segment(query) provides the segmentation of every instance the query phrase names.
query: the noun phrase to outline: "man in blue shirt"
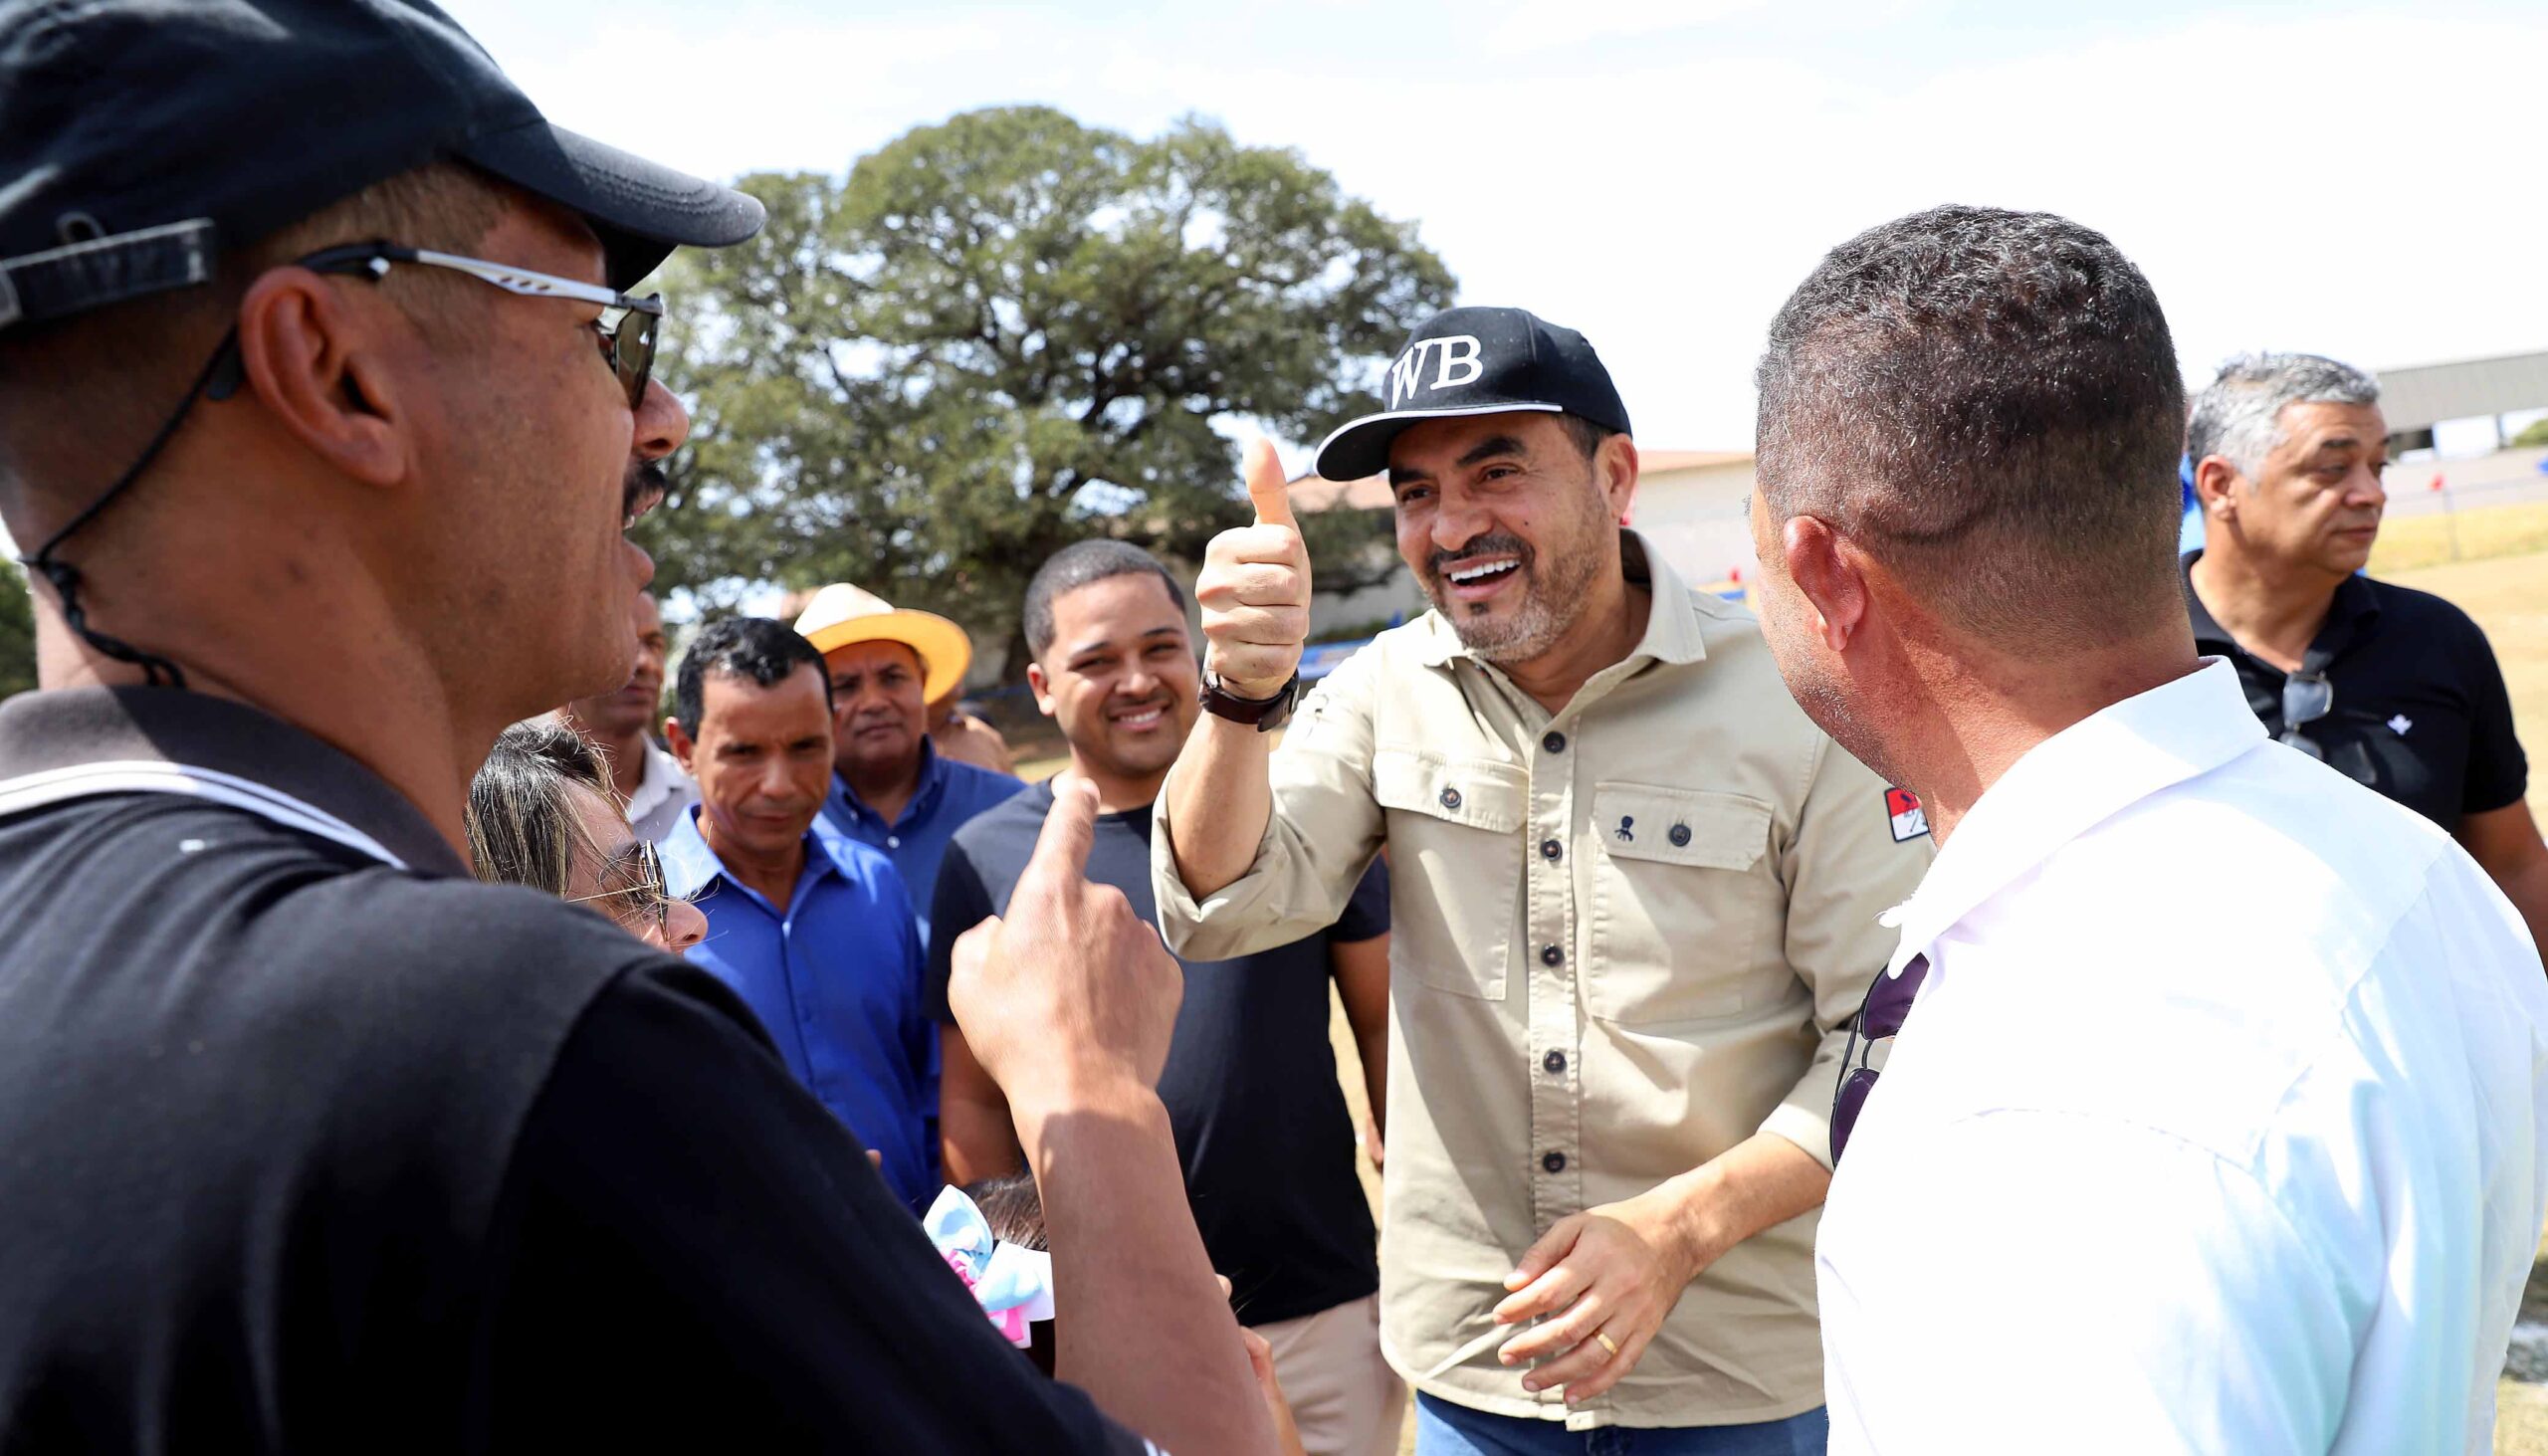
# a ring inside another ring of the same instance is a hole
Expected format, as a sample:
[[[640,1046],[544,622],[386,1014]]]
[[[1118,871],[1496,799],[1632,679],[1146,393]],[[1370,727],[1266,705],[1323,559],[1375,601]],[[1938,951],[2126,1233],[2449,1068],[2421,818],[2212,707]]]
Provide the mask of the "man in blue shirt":
[[[819,591],[797,619],[796,628],[822,656],[835,707],[834,779],[821,815],[828,829],[880,851],[891,860],[909,889],[924,939],[940,864],[955,830],[983,810],[1004,801],[1023,786],[1018,778],[945,757],[936,750],[928,730],[927,705],[957,692],[970,661],[970,639],[956,623],[931,613],[901,609],[848,583],[834,583]]]
[[[673,752],[697,781],[702,799],[660,846],[669,891],[695,901],[710,928],[689,958],[734,989],[758,1016],[791,1072],[874,1151],[893,1190],[917,1211],[938,1189],[938,1038],[922,1004],[922,941],[904,885],[886,857],[817,825],[831,770],[833,713],[822,658],[806,640],[774,620],[739,617],[709,624],[692,644],[681,665],[668,736]]]

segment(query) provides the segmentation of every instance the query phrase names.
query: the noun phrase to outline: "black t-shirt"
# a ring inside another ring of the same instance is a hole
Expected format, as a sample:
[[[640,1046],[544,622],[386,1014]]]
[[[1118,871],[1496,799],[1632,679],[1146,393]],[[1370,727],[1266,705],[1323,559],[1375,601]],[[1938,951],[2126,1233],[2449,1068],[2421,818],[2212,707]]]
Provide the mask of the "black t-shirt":
[[[588,910],[457,878],[460,862],[405,801],[336,750],[248,710],[167,691],[29,695],[0,711],[0,1451],[268,1452],[650,1449],[1141,1452],[1079,1392],[1043,1378],[999,1338],[841,1126],[794,1084],[743,1005],[710,977],[646,948]]]
[[[2485,634],[2459,607],[2431,594],[2357,575],[2338,586],[2325,621],[2304,656],[2301,671],[2323,673],[2334,692],[2331,711],[2297,729],[2340,771],[2455,833],[2463,816],[2501,808],[2521,799],[2526,789],[2526,758],[2515,732],[2507,689]],[[2235,666],[2252,709],[2271,734],[2283,734],[2286,673],[2248,653],[2215,620],[2191,585],[2198,550],[2183,557],[2188,605],[2200,651],[2226,657]]]
[[[1378,1285],[1374,1224],[1355,1167],[1355,1140],[1330,1041],[1331,940],[1352,943],[1387,933],[1387,871],[1376,860],[1333,929],[1274,949],[1228,961],[1184,961],[1184,992],[1159,1091],[1173,1127],[1193,1213],[1214,1268],[1230,1280],[1238,1319],[1251,1326],[1304,1317],[1374,1293]],[[946,1021],[952,943],[959,932],[1005,911],[1054,800],[1051,784],[1038,783],[965,824],[952,840],[935,892],[929,993],[931,1013]],[[1158,923],[1150,873],[1152,811],[1147,808],[1098,817],[1087,873],[1091,881],[1122,889],[1142,920]]]

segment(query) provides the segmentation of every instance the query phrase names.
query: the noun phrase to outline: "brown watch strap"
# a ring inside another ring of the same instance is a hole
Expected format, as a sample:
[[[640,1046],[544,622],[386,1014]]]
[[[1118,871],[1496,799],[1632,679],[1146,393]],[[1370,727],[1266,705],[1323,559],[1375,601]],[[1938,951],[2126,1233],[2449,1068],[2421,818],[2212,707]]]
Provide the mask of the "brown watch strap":
[[[1244,698],[1225,690],[1216,674],[1205,673],[1198,703],[1207,712],[1231,722],[1254,727],[1260,731],[1269,731],[1287,720],[1298,696],[1300,681],[1297,671],[1274,696],[1265,700]]]

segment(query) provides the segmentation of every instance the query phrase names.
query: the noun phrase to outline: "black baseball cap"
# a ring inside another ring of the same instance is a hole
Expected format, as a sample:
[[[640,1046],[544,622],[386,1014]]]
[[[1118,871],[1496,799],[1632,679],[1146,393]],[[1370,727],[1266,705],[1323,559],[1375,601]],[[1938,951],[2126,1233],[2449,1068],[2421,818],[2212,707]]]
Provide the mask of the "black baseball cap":
[[[1607,371],[1585,336],[1516,308],[1467,307],[1441,312],[1417,325],[1382,377],[1383,411],[1353,420],[1329,435],[1317,451],[1316,473],[1330,480],[1351,482],[1385,470],[1391,441],[1408,426],[1425,419],[1516,411],[1567,413],[1619,433],[1630,433],[1627,414]]]
[[[610,286],[629,289],[681,245],[733,245],[757,233],[765,214],[754,198],[642,159],[551,124],[464,30],[428,0],[0,0],[0,330],[18,320],[60,317],[153,292],[208,282],[220,252],[250,243],[385,178],[440,160],[461,161],[583,216],[603,243]]]

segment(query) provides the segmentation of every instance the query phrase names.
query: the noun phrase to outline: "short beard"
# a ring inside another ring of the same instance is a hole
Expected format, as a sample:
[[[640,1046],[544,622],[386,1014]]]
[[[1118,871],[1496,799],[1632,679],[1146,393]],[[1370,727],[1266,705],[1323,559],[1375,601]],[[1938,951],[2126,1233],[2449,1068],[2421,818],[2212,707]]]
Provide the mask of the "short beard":
[[[1547,558],[1548,574],[1541,576],[1541,555],[1515,536],[1500,534],[1478,537],[1456,553],[1435,553],[1425,587],[1434,607],[1449,622],[1464,648],[1483,661],[1502,666],[1528,662],[1546,653],[1577,625],[1590,602],[1590,589],[1602,564],[1600,552],[1618,550],[1615,533],[1591,530],[1584,548]],[[1461,559],[1502,551],[1517,555],[1525,593],[1520,606],[1506,619],[1463,614],[1449,597],[1444,572]]]

